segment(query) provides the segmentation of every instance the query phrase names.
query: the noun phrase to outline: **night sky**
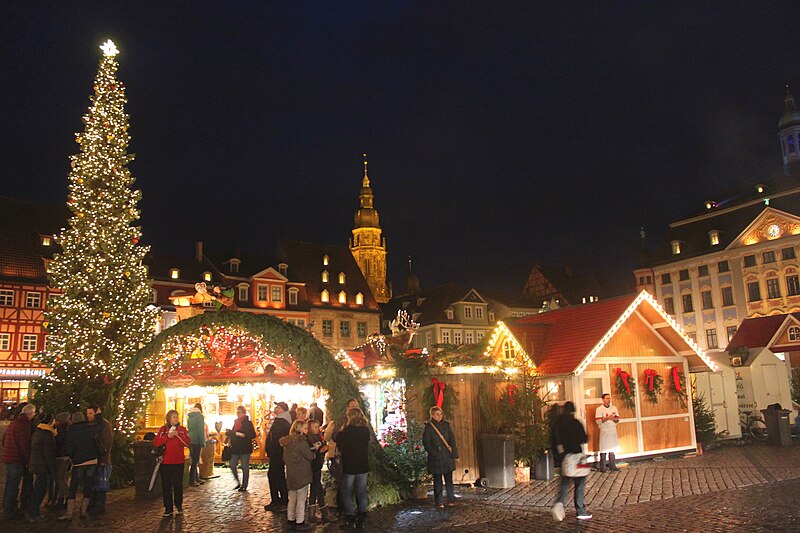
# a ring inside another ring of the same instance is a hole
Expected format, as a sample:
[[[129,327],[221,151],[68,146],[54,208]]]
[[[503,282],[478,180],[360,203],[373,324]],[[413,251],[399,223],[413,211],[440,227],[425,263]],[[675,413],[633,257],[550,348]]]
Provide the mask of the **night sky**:
[[[642,225],[651,241],[658,240],[667,223],[694,211],[707,198],[720,198],[725,190],[780,172],[781,162],[776,133],[786,83],[800,86],[800,9],[796,2],[490,2],[235,2],[204,8],[200,2],[65,2],[53,9],[40,2],[4,2],[0,9],[0,118],[0,195],[60,203],[66,200],[68,156],[78,150],[73,133],[80,130],[104,40],[111,37],[121,51],[119,77],[126,84],[135,161],[130,165],[141,189],[144,237],[161,251],[191,255],[196,239],[211,247],[271,253],[279,237],[347,245],[362,174],[361,152],[369,153],[370,174],[390,255],[390,278],[402,286],[406,255],[412,254],[423,288],[446,281],[518,292],[533,261],[568,262],[578,271],[595,273],[613,281],[631,280]]]

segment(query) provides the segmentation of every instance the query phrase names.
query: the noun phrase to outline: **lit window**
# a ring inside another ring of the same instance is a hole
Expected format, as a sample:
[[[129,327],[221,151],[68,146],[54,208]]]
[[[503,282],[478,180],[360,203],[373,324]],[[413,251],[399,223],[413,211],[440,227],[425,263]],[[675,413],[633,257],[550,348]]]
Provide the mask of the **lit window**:
[[[11,350],[10,349],[10,334],[8,333],[0,333],[0,350],[5,351]]]
[[[475,318],[478,319],[483,319],[484,315],[484,312],[483,307],[479,307],[479,306],[475,308]]]
[[[340,272],[338,276],[339,285],[340,284],[345,284],[345,274],[342,272]]]
[[[45,270],[48,274],[52,273],[52,260],[48,259],[44,259]],[[147,273],[144,274],[147,275]]]
[[[329,301],[329,293],[327,289],[325,290],[323,290],[321,294],[321,301],[324,303],[328,303]]]
[[[204,271],[203,277],[204,281],[209,282],[212,280],[212,274],[210,271],[206,271],[205,273]]]
[[[259,285],[257,288],[257,297],[258,301],[267,301],[268,299],[268,286],[266,285]]]
[[[516,358],[516,354],[515,347],[510,340],[506,340],[503,344],[503,358],[506,360],[512,360]]]
[[[272,301],[275,302],[282,302],[282,287],[280,286],[272,286]]]
[[[298,289],[293,288],[288,290],[288,303],[291,305],[297,305],[298,301]]]
[[[177,279],[180,277],[180,273],[179,269],[175,268],[174,268],[170,270],[170,278],[173,279]]]
[[[363,305],[363,294],[359,292],[359,293],[356,294],[356,304],[359,305]]]
[[[800,341],[800,327],[796,326],[793,326],[788,329],[788,336],[790,341]]]
[[[37,346],[38,342],[37,335],[33,334],[27,334],[23,335],[22,344],[22,351],[33,352],[37,351]]]
[[[249,287],[246,285],[242,285],[238,287],[238,294],[239,300],[245,302],[249,300]]]
[[[347,300],[347,297],[345,292],[343,291],[341,291],[338,296],[338,300],[340,304],[346,304]]]
[[[31,308],[37,308],[41,307],[41,293],[37,292],[26,292],[26,307]]]
[[[328,255],[324,255],[323,258],[323,265],[325,266],[329,265],[329,257]]]
[[[713,246],[719,245],[720,241],[719,236],[719,231],[715,230],[713,230],[709,232],[709,236],[710,244]]]
[[[14,302],[14,291],[6,289],[0,289],[0,306],[13,306]]]
[[[464,309],[464,314],[465,318],[470,319],[472,318],[472,311],[474,309],[470,306],[465,306]]]
[[[321,279],[323,283],[327,283],[329,281],[329,277],[328,270],[327,272],[326,270],[322,272]]]
[[[41,237],[42,246],[48,247],[51,246],[52,242],[52,238],[46,235]]]
[[[681,250],[680,241],[675,240],[671,242],[672,253],[673,255],[677,255],[681,253]]]
[[[452,309],[447,309],[446,312],[446,316],[448,320],[453,320],[454,318],[454,313]]]

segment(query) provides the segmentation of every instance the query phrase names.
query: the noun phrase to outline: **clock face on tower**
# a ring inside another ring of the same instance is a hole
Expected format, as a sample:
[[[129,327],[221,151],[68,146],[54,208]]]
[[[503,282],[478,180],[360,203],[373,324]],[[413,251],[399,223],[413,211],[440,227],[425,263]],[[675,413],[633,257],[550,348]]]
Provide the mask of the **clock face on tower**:
[[[767,233],[770,239],[771,238],[776,238],[780,237],[781,233],[781,227],[776,224],[771,224],[767,229]]]

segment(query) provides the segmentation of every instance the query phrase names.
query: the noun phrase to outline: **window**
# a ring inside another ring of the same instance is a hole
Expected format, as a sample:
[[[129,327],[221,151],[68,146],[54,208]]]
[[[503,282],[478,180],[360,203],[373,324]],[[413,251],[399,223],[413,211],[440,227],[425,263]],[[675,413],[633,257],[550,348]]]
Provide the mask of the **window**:
[[[793,136],[790,135],[787,139],[788,149],[790,153],[794,153],[795,149],[794,140]]]
[[[157,303],[158,299],[158,293],[157,289],[153,288],[151,290],[151,303]]]
[[[325,266],[329,265],[329,257],[328,255],[324,255],[322,260],[323,266]]]
[[[777,278],[771,278],[766,280],[768,296],[769,299],[780,298],[781,294],[780,293],[779,282]]]
[[[759,284],[756,280],[756,282],[751,282],[747,284],[749,301],[753,302],[754,301],[760,301],[761,297]]]
[[[726,329],[727,337],[729,342],[732,340],[735,335],[737,331],[737,327],[735,326],[728,326]]]
[[[473,344],[474,342],[474,332],[470,330],[471,331],[467,331],[464,333],[465,339],[465,343],[468,344]]]
[[[717,330],[712,328],[706,330],[706,335],[707,345],[708,349],[717,349],[718,347]]]
[[[800,279],[797,275],[786,276],[787,292],[789,296],[795,296],[800,294]]]
[[[453,343],[456,345],[461,345],[462,343],[462,331],[460,330],[454,330],[453,335]]]
[[[432,333],[430,332],[426,332],[425,339],[425,344],[426,346],[430,346],[432,342]]]
[[[674,305],[674,301],[672,297],[666,297],[664,300],[664,306],[665,310],[668,314],[673,315],[675,314]]]
[[[42,246],[48,247],[52,245],[52,240],[51,236],[47,235],[43,235],[42,237],[41,235],[41,240]]]
[[[367,323],[365,322],[357,322],[357,334],[359,338],[365,338],[367,334]]]
[[[449,344],[450,342],[450,331],[448,330],[442,330],[441,335],[443,345],[444,344]]]
[[[258,285],[257,290],[257,299],[260,301],[267,301],[268,299],[268,291],[269,287],[266,285]]]
[[[0,306],[13,306],[14,302],[14,291],[6,289],[0,289]]]
[[[773,251],[767,251],[763,253],[763,263],[774,263],[776,260],[775,252]]]
[[[204,281],[209,282],[212,280],[212,273],[209,271],[207,271],[203,273],[203,277]]]
[[[363,294],[360,292],[356,294],[356,304],[359,305],[363,305],[364,301],[363,298]]]
[[[516,353],[514,344],[510,340],[506,340],[503,344],[503,356],[505,360],[511,360],[516,358]]]
[[[744,266],[747,267],[751,267],[756,266],[756,262],[755,255],[746,255],[748,256],[744,256]]]
[[[722,303],[723,306],[730,306],[734,305],[732,287],[721,287]]]
[[[41,307],[41,293],[37,292],[26,292],[26,307],[31,308],[37,308]]]
[[[781,254],[782,260],[786,260],[795,259],[796,257],[794,248],[790,247],[791,248],[785,248],[781,250]]]
[[[494,323],[495,321],[495,314],[493,311],[489,311],[488,315],[488,319],[490,323]]]
[[[478,306],[476,307],[475,308],[475,318],[478,319],[483,319],[484,315],[484,310],[482,307]]]
[[[707,265],[700,265],[698,269],[698,275],[701,277],[709,276],[709,269]]]
[[[332,335],[332,327],[333,321],[331,320],[323,320],[322,325],[323,332],[323,336],[327,337],[331,337]]]
[[[341,322],[340,320],[340,336],[345,337],[350,337],[351,334],[350,321],[346,320],[342,320]]]
[[[236,259],[231,259],[229,263],[229,268],[231,273],[239,273],[239,269],[240,261]]]
[[[687,336],[695,343],[697,342],[696,335],[696,333],[694,332],[687,332]]]
[[[791,326],[788,330],[788,337],[790,341],[800,341],[800,327],[796,326]]]
[[[291,305],[297,305],[298,301],[298,289],[294,288],[290,288],[288,291],[288,303]]]
[[[170,278],[173,279],[178,279],[180,276],[180,270],[176,268],[174,268],[170,270]]]
[[[686,313],[693,312],[693,302],[692,295],[690,294],[686,294],[682,296],[683,310],[683,312]]]
[[[329,275],[328,271],[324,270],[321,275],[321,279],[323,283],[327,283],[329,280]]]
[[[37,349],[37,335],[33,334],[24,334],[22,340],[22,345],[21,350],[24,351],[35,352]]]
[[[710,290],[702,291],[701,294],[703,309],[709,309],[713,308],[712,294]]]
[[[324,303],[328,303],[329,301],[329,293],[327,289],[326,289],[322,291],[321,296],[321,301]]]
[[[454,313],[452,309],[447,309],[445,312],[448,320],[453,320],[454,318]]]
[[[10,334],[8,333],[0,333],[0,350],[6,351],[10,350]]]
[[[720,241],[719,236],[719,231],[715,230],[713,230],[709,232],[709,240],[711,245],[714,246],[718,246]]]
[[[249,300],[249,287],[245,285],[243,285],[238,287],[238,294],[239,300],[245,302]]]
[[[272,301],[275,302],[282,302],[283,290],[281,286],[272,285],[271,293]]]
[[[306,324],[306,323],[305,319],[297,319],[296,318],[295,323],[298,327],[305,328]]]
[[[342,272],[340,272],[338,276],[338,280],[339,284],[345,284],[345,280],[346,278],[344,273]]]
[[[671,283],[671,275],[668,273],[663,273],[665,274],[661,274],[661,283],[662,285],[666,285]]]
[[[690,279],[688,269],[684,269],[679,271],[679,277],[680,281],[685,281]]]
[[[648,284],[652,284],[652,278],[651,276],[647,276],[646,279],[646,283]],[[590,296],[590,302],[592,301]]]
[[[677,255],[681,253],[681,242],[676,240],[671,242],[671,246],[672,252],[673,255]]]
[[[476,341],[478,342],[482,340],[484,338],[485,332],[481,330],[477,330],[479,331],[476,331]]]
[[[472,314],[473,308],[470,306],[465,306],[464,309],[464,314],[465,318],[470,319],[472,318]]]
[[[338,302],[341,304],[346,304],[347,302],[347,296],[345,292],[341,290],[338,296]]]
[[[722,261],[718,262],[718,272],[721,273],[728,272],[730,271],[729,264],[727,260]]]

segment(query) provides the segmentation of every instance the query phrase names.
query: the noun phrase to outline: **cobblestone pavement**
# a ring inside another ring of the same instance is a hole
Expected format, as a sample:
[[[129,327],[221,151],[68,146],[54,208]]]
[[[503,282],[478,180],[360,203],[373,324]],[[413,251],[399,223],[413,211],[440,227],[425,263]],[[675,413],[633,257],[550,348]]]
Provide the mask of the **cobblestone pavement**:
[[[587,504],[594,517],[591,521],[577,522],[570,501],[564,522],[556,525],[550,517],[549,506],[559,481],[529,483],[504,491],[461,488],[459,505],[443,511],[434,510],[429,502],[407,503],[370,512],[367,530],[377,532],[447,530],[455,532],[581,531],[594,532],[695,531],[710,532],[733,531],[800,531],[800,446],[779,449],[762,446],[721,448],[701,457],[634,464],[617,474],[590,474]],[[197,488],[187,489],[184,503],[185,515],[169,519],[161,519],[161,499],[137,500],[130,489],[115,491],[109,495],[106,515],[84,521],[76,517],[68,524],[52,521],[35,525],[15,521],[14,526],[27,531],[212,532],[286,532],[285,516],[275,516],[262,510],[268,499],[267,477],[264,471],[252,472],[249,493],[232,492],[233,482],[226,469],[217,468],[218,477]],[[339,531],[339,523],[317,527],[315,531]],[[51,519],[57,513],[44,511]]]

